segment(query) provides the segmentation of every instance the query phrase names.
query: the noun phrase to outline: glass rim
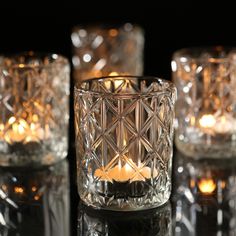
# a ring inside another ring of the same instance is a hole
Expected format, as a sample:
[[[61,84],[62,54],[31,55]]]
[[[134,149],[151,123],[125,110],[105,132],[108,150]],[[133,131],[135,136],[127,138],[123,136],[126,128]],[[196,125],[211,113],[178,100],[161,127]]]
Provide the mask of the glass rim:
[[[86,30],[90,31],[99,30],[103,30],[107,31],[115,29],[120,30],[120,29],[124,29],[124,33],[125,32],[129,33],[133,31],[138,31],[136,30],[143,32],[144,30],[140,25],[135,23],[129,22],[126,22],[122,23],[118,23],[120,24],[114,23],[107,24],[101,23],[91,23],[79,24],[73,27],[71,31],[71,33],[75,33],[79,31],[80,30]],[[130,29],[129,25],[130,26],[132,27]],[[128,27],[126,27],[127,25]]]
[[[149,76],[143,75],[139,76],[131,75],[118,75],[114,76],[104,76],[95,78],[91,78],[80,82],[74,85],[74,93],[77,94],[84,93],[88,93],[95,96],[100,96],[104,95],[116,97],[121,97],[126,96],[130,97],[141,96],[151,96],[156,95],[161,93],[159,92],[172,94],[176,92],[176,88],[173,82],[168,80],[163,79],[155,76]],[[122,80],[118,78],[121,78],[125,80],[140,81],[144,80],[147,81],[157,82],[158,84],[163,86],[163,89],[157,90],[159,91],[155,91],[147,92],[149,91],[143,92],[138,92],[130,93],[132,92],[122,93],[116,93],[110,92],[90,90],[91,89],[85,89],[80,86],[85,85],[95,81],[111,81],[115,79],[120,80]]]
[[[59,66],[64,66],[69,65],[69,60],[64,56],[58,53],[48,52],[28,51],[23,51],[23,52],[7,54],[4,54],[0,55],[0,69],[7,69],[11,68],[18,69],[26,69],[45,68],[52,68],[55,64]],[[29,58],[36,59],[34,60],[38,60],[42,63],[36,64],[30,64],[30,62],[16,62],[10,65],[4,64],[4,61],[8,59],[9,60],[13,62],[15,62],[13,61],[21,58],[19,57]],[[43,64],[45,59],[48,59],[48,64]]]
[[[174,52],[173,57],[172,55],[172,60],[180,59],[180,62],[184,63],[188,61],[206,62],[206,61],[212,63],[217,63],[228,62],[230,59],[230,55],[236,53],[236,47],[224,46],[220,45],[218,46],[210,46],[192,47],[188,47],[182,48]],[[181,60],[182,57],[182,62]]]

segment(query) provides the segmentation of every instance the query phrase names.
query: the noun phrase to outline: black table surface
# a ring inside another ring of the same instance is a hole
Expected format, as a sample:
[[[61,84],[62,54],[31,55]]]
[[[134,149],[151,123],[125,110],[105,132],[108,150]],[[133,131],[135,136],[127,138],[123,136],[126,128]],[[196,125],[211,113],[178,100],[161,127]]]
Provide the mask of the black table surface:
[[[0,235],[45,236],[65,236],[69,235],[86,236],[114,236],[119,235],[123,236],[142,235],[148,236],[167,235],[185,236],[190,235],[218,235],[236,235],[236,184],[234,185],[236,178],[236,165],[225,161],[221,162],[214,161],[210,163],[199,161],[195,162],[186,158],[180,154],[175,152],[174,159],[173,176],[173,185],[171,198],[167,203],[160,207],[149,210],[130,212],[121,212],[103,211],[95,210],[82,204],[79,199],[76,187],[75,174],[70,172],[76,167],[68,165],[68,160],[64,160],[58,163],[53,166],[35,169],[15,168],[0,168]],[[202,194],[197,187],[193,187],[193,179],[198,180],[201,169],[208,168],[207,173],[219,173],[212,176],[216,185],[213,193]],[[230,185],[229,189],[226,184]]]

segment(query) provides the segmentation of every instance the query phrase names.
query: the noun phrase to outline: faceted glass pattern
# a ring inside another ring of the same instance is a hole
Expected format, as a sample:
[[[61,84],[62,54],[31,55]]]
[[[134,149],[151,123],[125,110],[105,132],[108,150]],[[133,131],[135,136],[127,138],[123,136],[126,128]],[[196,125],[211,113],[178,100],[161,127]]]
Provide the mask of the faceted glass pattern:
[[[179,152],[175,152],[174,161],[173,184],[174,188],[172,192],[173,220],[176,223],[175,228],[176,236],[193,236],[200,235],[204,236],[215,235],[234,235],[236,231],[236,206],[235,202],[236,196],[236,162],[234,158],[228,159],[226,162],[224,158],[214,159],[204,159],[197,160],[191,159]]]
[[[199,158],[207,157],[214,158],[234,157],[236,154],[236,101],[235,97],[236,91],[236,54],[234,50],[226,49],[219,47],[214,48],[193,48],[180,50],[174,54],[172,63],[173,79],[178,91],[178,99],[176,105],[176,136],[175,140],[178,149],[188,156]]]
[[[102,208],[116,210],[134,210],[150,208],[156,206],[161,205],[169,199],[171,186],[172,144],[173,131],[174,105],[176,95],[174,87],[172,83],[161,79],[150,77],[117,76],[113,77],[100,78],[83,82],[79,88],[75,88],[75,117],[76,139],[77,162],[78,174],[78,189],[80,197],[87,205],[91,205],[97,208]]]
[[[67,154],[69,107],[69,77],[70,73],[69,62],[63,57],[56,54],[48,55],[38,55],[30,52],[23,54],[0,58],[0,104],[1,108],[0,115],[0,165],[36,165],[41,164],[45,165],[53,163],[58,160],[65,158]]]
[[[99,25],[82,27],[82,26],[75,27],[71,35],[71,37],[73,48],[73,56],[72,61],[74,69],[74,80],[77,82],[85,79],[116,74],[120,74],[141,75],[143,71],[143,59],[144,37],[143,30],[139,27],[128,23],[118,27],[112,27]]]
[[[84,235],[93,236],[108,236],[112,235],[135,236],[147,235],[150,236],[172,236],[172,222],[171,205],[168,201],[166,204],[160,207],[146,211],[144,215],[142,211],[138,212],[126,212],[125,218],[122,212],[119,214],[114,214],[114,212],[107,211],[107,212],[95,210],[80,204],[78,210],[78,231],[77,236],[86,236]]]

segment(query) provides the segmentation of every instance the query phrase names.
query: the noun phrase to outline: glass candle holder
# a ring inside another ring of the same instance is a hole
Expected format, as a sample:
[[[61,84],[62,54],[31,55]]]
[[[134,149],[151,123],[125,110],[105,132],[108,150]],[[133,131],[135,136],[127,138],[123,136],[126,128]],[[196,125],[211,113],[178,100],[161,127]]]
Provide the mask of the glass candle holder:
[[[8,57],[2,57],[0,60],[0,102],[1,106],[0,117],[0,165],[14,165],[18,166],[23,165],[48,165],[66,157],[67,153],[68,139],[67,134],[68,130],[69,106],[69,63],[65,58],[56,54],[46,55],[38,55],[31,52]]]
[[[236,87],[236,54],[234,50],[226,49],[219,47],[214,48],[193,48],[180,50],[174,54],[172,63],[173,79],[178,91],[178,99],[176,103],[176,124],[177,124],[175,141],[178,149],[185,154],[197,158],[209,157],[212,158],[219,158],[232,157],[236,156],[236,102],[235,97]]]
[[[75,117],[76,139],[77,162],[78,172],[78,189],[81,199],[88,205],[98,208],[127,211],[151,208],[164,204],[169,198],[171,189],[172,143],[174,110],[173,106],[175,101],[176,93],[175,88],[172,83],[164,80],[153,77],[116,76],[114,77],[106,77],[84,81],[79,87],[75,88]]]
[[[72,61],[74,69],[74,78],[75,82],[86,79],[97,77],[112,75],[124,74],[141,75],[143,71],[143,59],[144,37],[143,30],[138,26],[133,25],[129,23],[127,23],[119,27],[112,27],[99,25],[89,26],[81,26],[75,27],[71,35],[73,50],[73,56]]]

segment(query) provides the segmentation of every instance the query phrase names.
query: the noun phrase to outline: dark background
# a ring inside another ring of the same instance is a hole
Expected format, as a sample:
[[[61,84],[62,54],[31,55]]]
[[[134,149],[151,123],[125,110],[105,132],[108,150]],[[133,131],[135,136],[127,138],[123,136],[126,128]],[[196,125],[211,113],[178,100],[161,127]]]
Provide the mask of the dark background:
[[[70,36],[72,27],[78,24],[96,23],[113,24],[118,24],[128,22],[139,24],[145,31],[145,52],[144,57],[145,67],[144,74],[149,75],[155,75],[167,79],[171,79],[171,72],[170,63],[173,52],[184,47],[217,45],[236,46],[236,10],[226,2],[222,3],[215,2],[207,6],[206,3],[196,2],[198,3],[180,2],[173,3],[169,1],[162,3],[153,1],[152,3],[148,0],[142,2],[138,0],[123,1],[110,1],[104,2],[91,0],[85,1],[69,2],[56,1],[48,2],[31,2],[30,4],[21,2],[9,2],[4,6],[1,2],[0,13],[0,54],[9,53],[13,53],[31,50],[37,51],[59,53],[71,59],[71,43]],[[71,190],[72,202],[76,202],[78,198],[76,193],[75,174],[75,154],[73,146],[74,133],[73,124],[73,117],[71,117],[70,136],[70,149],[68,158],[70,163],[71,177]],[[72,207],[72,224],[76,226],[76,207]],[[76,235],[76,227],[73,227],[72,235]]]

